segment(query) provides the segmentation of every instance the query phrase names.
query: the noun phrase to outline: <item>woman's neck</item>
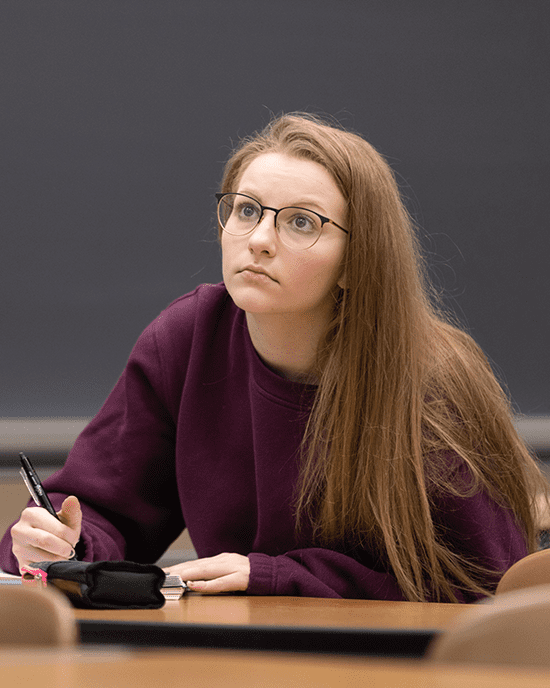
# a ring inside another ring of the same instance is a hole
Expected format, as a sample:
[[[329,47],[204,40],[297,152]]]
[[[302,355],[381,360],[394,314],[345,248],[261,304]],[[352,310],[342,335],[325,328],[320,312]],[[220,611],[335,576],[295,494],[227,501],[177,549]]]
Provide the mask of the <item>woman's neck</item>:
[[[264,362],[277,373],[286,378],[295,381],[315,384],[318,380],[316,365],[318,345],[325,332],[326,324],[315,322],[314,317],[310,320],[299,317],[269,314],[259,314],[246,312],[246,318],[250,336],[255,349]]]

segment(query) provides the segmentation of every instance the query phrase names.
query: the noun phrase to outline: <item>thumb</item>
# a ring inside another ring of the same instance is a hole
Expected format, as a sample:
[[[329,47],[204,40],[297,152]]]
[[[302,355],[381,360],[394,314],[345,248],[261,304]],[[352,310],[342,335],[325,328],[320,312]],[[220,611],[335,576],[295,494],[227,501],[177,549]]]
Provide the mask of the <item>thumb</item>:
[[[80,536],[81,525],[82,521],[82,513],[78,499],[74,496],[69,496],[64,501],[58,515],[62,523],[64,524]]]

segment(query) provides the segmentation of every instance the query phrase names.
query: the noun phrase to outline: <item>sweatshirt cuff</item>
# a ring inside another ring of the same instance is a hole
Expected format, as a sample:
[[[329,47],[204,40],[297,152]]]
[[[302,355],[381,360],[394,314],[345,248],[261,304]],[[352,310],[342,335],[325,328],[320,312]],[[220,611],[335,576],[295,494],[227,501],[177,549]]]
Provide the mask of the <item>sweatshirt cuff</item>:
[[[249,553],[248,557],[250,564],[250,574],[248,587],[246,591],[247,595],[272,595],[276,594],[276,558],[262,553]]]

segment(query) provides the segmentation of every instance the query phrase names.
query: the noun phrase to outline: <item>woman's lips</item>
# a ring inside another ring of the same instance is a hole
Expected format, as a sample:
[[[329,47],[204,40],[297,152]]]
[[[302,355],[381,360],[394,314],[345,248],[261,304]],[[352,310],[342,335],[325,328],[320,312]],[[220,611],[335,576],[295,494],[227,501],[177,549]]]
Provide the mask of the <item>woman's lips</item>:
[[[248,280],[255,281],[277,281],[268,273],[260,268],[255,266],[247,266],[240,271],[241,275]]]

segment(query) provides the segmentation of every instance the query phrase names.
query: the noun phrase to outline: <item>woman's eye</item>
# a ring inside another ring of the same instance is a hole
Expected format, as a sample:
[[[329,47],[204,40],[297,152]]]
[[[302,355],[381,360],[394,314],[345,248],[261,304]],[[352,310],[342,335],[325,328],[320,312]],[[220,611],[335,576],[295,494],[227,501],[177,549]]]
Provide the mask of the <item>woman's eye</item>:
[[[237,208],[237,214],[239,219],[246,221],[255,220],[258,216],[258,209],[255,205],[248,203],[240,203]]]
[[[291,217],[287,223],[286,223],[289,228],[297,232],[302,233],[306,233],[313,232],[317,229],[315,220],[307,215],[302,214],[298,214]]]

